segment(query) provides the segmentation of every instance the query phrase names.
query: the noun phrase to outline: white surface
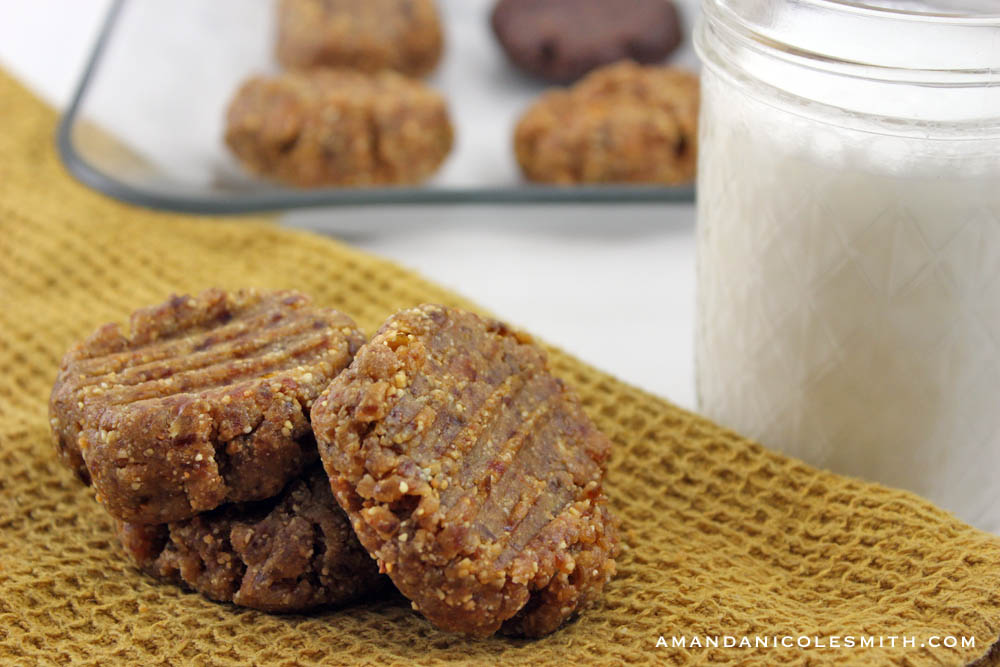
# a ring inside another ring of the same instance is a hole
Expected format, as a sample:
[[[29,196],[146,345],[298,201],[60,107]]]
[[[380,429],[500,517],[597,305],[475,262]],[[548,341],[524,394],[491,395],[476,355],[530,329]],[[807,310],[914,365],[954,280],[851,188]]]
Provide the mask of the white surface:
[[[689,205],[636,206],[458,207],[391,208],[295,212],[286,217],[292,224],[313,229],[352,226],[356,230],[340,235],[355,245],[385,257],[391,257],[479,303],[496,314],[624,380],[688,407],[693,407],[693,342],[694,282],[693,207]]]
[[[49,102],[61,109],[67,104],[89,54],[111,0],[0,0],[0,64]]]
[[[689,407],[694,404],[692,350],[694,276],[693,205],[660,205],[653,207],[487,207],[344,209],[292,214],[289,222],[322,231],[333,229],[356,246],[396,260],[469,297],[495,313],[628,382]],[[105,0],[0,0],[0,63],[60,109],[67,104],[109,1]]]

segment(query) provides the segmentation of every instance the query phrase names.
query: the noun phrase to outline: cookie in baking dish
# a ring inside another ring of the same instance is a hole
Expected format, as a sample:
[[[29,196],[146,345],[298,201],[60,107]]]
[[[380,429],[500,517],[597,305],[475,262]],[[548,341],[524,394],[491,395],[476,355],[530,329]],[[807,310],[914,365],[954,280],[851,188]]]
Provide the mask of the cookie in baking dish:
[[[684,70],[625,62],[594,71],[571,88],[548,91],[522,115],[515,128],[514,147],[517,160],[525,177],[532,181],[559,184],[596,183],[641,183],[674,185],[692,182],[695,177],[697,153],[697,121],[699,101],[699,84],[696,76]]]
[[[682,30],[677,9],[672,0],[498,0],[492,14],[492,27],[510,61],[526,72],[554,83],[570,83],[596,68],[626,59],[644,63],[658,63],[675,50],[682,40]]]
[[[431,0],[279,0],[277,12],[277,59],[285,68],[299,69],[325,66],[334,67],[347,67],[373,73],[386,68],[411,76],[422,76],[432,71],[439,61],[443,50],[443,33],[435,2]]]
[[[316,69],[305,72],[287,72],[281,75],[255,77],[240,86],[227,110],[225,142],[249,172],[296,187],[341,186],[361,186],[420,183],[430,177],[442,163],[452,148],[453,131],[448,109],[442,96],[424,84],[389,71],[371,75],[348,69]]]

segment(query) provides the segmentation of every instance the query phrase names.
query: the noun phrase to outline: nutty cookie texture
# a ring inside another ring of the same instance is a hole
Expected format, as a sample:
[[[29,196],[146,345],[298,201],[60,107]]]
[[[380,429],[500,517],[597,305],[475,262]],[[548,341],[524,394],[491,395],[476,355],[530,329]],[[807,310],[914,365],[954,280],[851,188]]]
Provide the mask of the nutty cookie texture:
[[[453,130],[444,97],[422,83],[386,70],[370,76],[350,69],[318,69],[250,79],[239,88],[227,110],[225,142],[249,171],[297,187],[354,186],[419,183],[433,174],[452,148]]]
[[[278,497],[256,503],[227,505],[180,522],[157,525],[118,523],[118,532],[124,550],[144,573],[188,587],[211,599],[271,612],[300,611],[328,604],[341,604],[382,588],[383,580],[374,561],[358,542],[342,509],[337,505],[322,467],[317,464],[304,476],[291,482]]]
[[[277,59],[286,68],[308,68],[320,66],[342,66],[369,72],[390,69],[412,76],[423,76],[435,68],[443,51],[443,34],[434,0],[281,0],[278,6]]]
[[[61,457],[83,481],[94,484],[98,500],[118,519],[138,523],[162,523],[184,519],[226,503],[264,499],[276,494],[318,456],[308,417],[312,401],[351,360],[365,339],[352,320],[338,311],[311,306],[308,298],[296,292],[243,290],[231,293],[212,288],[196,296],[174,296],[165,303],[133,312],[129,334],[115,324],[105,325],[65,354],[50,400],[50,423]]]
[[[527,337],[499,322],[455,309],[426,305],[394,314],[315,403],[313,424],[322,458],[338,502],[345,509],[360,540],[415,608],[440,628],[484,637],[495,632],[532,636],[546,635],[598,596],[615,571],[614,559],[619,551],[617,529],[601,487],[610,443],[584,414],[575,396],[550,373],[544,352]]]
[[[577,183],[645,183],[678,184],[693,181],[696,169],[699,86],[696,75],[674,68],[643,66],[626,62],[596,70],[571,88],[547,92],[521,117],[515,129],[514,144],[516,157],[525,177],[534,181],[566,184]]]

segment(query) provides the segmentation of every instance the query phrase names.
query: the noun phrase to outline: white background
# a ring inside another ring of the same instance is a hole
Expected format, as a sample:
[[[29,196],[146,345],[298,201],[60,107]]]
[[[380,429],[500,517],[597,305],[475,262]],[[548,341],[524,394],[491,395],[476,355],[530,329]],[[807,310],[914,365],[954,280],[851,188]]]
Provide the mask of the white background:
[[[694,213],[693,205],[657,205],[653,206],[604,206],[518,207],[478,206],[318,210],[286,216],[285,222],[336,235],[361,248],[395,260],[476,301],[498,315],[626,381],[687,407],[693,407]],[[70,97],[108,5],[108,0],[0,0],[0,64],[60,110]]]

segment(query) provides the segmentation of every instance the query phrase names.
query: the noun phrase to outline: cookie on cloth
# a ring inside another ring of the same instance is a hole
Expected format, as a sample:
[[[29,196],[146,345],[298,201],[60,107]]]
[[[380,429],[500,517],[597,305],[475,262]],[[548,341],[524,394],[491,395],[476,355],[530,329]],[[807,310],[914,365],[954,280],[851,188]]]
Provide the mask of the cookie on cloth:
[[[531,636],[546,635],[596,598],[615,571],[614,559],[619,549],[616,525],[601,487],[611,443],[584,414],[576,397],[549,370],[545,353],[526,336],[499,322],[456,309],[426,305],[394,314],[316,402],[312,419],[321,455],[337,499],[348,515],[360,541],[416,609],[441,629],[483,636],[498,632]]]
[[[194,296],[175,296],[162,304],[134,312],[127,332],[109,323],[69,350],[64,358],[50,398],[50,423],[61,457],[85,481],[93,484],[98,499],[118,520],[152,524],[183,520],[226,503],[271,498],[318,456],[308,418],[314,398],[350,361],[365,339],[352,320],[334,309],[313,307],[308,298],[298,292],[211,289]]]
[[[385,584],[374,561],[359,544],[342,509],[337,505],[322,467],[317,463],[302,477],[293,481],[275,498],[254,503],[227,505],[179,522],[157,525],[118,523],[119,537],[125,551],[141,570],[155,577],[186,586],[210,598],[270,612],[301,611],[327,604],[341,604],[377,591]]]

